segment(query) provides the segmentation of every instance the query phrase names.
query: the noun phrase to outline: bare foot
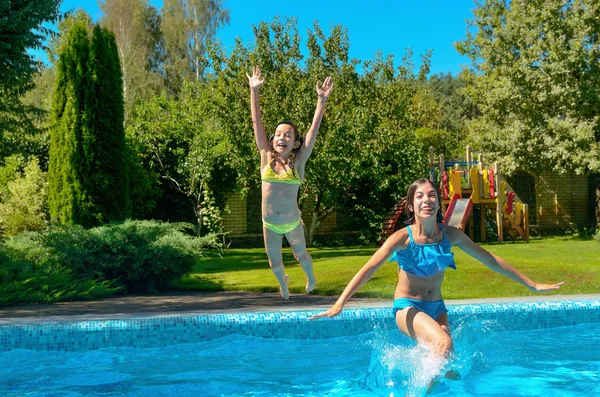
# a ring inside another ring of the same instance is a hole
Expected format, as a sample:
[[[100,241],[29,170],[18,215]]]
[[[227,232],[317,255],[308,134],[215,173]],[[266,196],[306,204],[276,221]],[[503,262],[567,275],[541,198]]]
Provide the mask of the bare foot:
[[[314,277],[312,279],[307,277],[306,292],[307,293],[309,293],[315,289],[316,285],[316,281]]]
[[[282,296],[285,300],[289,299],[289,288],[288,290],[289,277],[286,273],[284,279],[285,283],[285,287],[284,289],[281,285],[280,288],[280,292]]]

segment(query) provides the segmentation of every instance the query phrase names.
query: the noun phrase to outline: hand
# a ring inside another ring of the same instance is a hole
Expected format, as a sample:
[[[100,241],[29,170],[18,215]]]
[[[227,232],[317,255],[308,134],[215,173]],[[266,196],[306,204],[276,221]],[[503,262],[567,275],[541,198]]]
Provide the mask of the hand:
[[[331,308],[324,312],[315,315],[309,318],[308,320],[312,320],[323,317],[334,317],[338,315],[342,310],[342,307],[340,307],[336,305],[335,305],[331,307]]]
[[[332,79],[329,75],[324,81],[321,87],[319,87],[319,82],[317,82],[316,89],[318,96],[324,100],[326,100],[333,88],[333,83]]]
[[[247,75],[249,81],[249,85],[251,89],[257,89],[263,84],[264,80],[264,78],[261,79],[261,72],[259,67],[255,66],[253,70],[253,74],[251,77],[246,71],[246,77]]]
[[[558,282],[560,283],[552,284],[533,284],[535,285],[529,289],[533,291],[536,292],[547,292],[551,291],[558,290],[563,283],[564,285],[564,282]]]

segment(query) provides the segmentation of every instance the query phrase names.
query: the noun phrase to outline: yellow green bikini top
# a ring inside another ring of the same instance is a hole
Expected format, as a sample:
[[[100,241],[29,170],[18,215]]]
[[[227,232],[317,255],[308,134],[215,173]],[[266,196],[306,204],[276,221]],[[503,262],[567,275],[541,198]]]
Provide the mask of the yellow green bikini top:
[[[261,177],[262,181],[274,183],[282,183],[299,185],[301,182],[299,177],[295,171],[289,168],[283,175],[277,174],[272,168],[270,164],[268,164],[263,171]]]

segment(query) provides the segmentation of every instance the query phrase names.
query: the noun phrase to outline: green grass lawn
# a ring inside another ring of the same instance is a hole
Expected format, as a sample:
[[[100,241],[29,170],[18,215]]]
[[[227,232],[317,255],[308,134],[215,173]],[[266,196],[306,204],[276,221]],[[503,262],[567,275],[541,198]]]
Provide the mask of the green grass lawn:
[[[570,237],[533,240],[529,242],[482,244],[484,248],[502,257],[534,281],[543,283],[566,282],[558,293],[562,295],[600,293],[600,244],[591,238],[586,240]],[[216,290],[278,292],[278,285],[269,268],[264,249],[228,249],[221,253],[211,253],[199,262],[192,273],[182,279],[176,288],[188,290]],[[492,271],[455,247],[457,270],[447,270],[443,290],[445,299],[527,296],[534,294],[522,286],[503,276]],[[318,248],[308,249],[314,260],[314,266],[318,284],[314,294],[325,295],[339,295],[349,281],[377,249],[372,247],[345,247],[341,248]],[[375,275],[355,296],[377,298],[392,298],[397,280],[397,266],[395,262],[390,262],[381,267]],[[303,293],[306,280],[301,268],[288,247],[284,252],[284,262],[290,278],[290,290],[292,294]]]

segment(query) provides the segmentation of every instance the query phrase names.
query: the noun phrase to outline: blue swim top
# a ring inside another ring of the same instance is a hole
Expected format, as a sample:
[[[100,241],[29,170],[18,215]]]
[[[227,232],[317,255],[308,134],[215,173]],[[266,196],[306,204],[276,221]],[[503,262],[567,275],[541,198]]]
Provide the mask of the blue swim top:
[[[456,269],[453,253],[451,251],[451,245],[446,236],[442,225],[439,225],[443,235],[443,240],[437,243],[415,244],[410,226],[407,227],[409,238],[409,245],[403,250],[394,252],[389,261],[396,261],[401,269],[408,273],[420,278],[428,277],[443,271],[448,268]]]

